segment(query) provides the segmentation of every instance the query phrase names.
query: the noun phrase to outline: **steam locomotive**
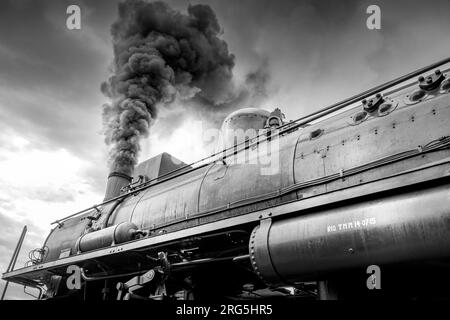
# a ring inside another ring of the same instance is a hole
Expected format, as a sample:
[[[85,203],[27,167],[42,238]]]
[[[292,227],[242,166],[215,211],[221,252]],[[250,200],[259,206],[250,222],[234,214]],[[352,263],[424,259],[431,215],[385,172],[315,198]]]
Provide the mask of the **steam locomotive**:
[[[286,121],[279,109],[271,112],[248,107],[234,112],[223,121],[220,152],[189,166],[165,153],[140,163],[131,177],[115,171],[109,175],[105,197],[102,203],[57,221],[31,265],[4,273],[2,279],[40,290],[39,299],[193,299],[204,300],[214,298],[239,299],[263,299],[269,297],[304,299],[332,299],[389,296],[414,298],[445,295],[450,249],[450,78],[448,58],[381,85],[295,121]],[[244,139],[238,142],[235,136],[236,131],[244,132]]]

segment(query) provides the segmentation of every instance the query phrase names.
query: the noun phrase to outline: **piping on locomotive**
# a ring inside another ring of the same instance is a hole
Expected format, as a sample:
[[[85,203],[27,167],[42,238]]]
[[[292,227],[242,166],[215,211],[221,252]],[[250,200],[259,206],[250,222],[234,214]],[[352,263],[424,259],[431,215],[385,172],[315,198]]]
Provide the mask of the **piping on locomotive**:
[[[363,283],[366,291],[367,267],[375,265],[382,270],[397,266],[445,266],[450,255],[450,78],[448,58],[362,93],[295,121],[285,121],[279,109],[272,112],[250,108],[239,110],[226,117],[222,127],[222,151],[188,166],[165,153],[138,164],[132,177],[114,171],[109,175],[104,202],[57,221],[32,265],[3,274],[3,280],[41,289],[40,299],[64,298],[83,299],[200,299],[223,297],[248,299],[275,296],[329,299],[349,295],[349,283]],[[238,144],[227,133],[237,129],[259,132]],[[261,154],[268,155],[276,164],[256,160]]]

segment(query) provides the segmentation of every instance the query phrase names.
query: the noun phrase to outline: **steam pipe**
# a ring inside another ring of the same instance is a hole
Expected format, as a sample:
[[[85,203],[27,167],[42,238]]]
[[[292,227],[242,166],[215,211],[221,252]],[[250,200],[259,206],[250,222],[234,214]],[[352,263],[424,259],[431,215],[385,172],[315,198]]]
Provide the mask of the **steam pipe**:
[[[317,119],[335,112],[358,101],[369,97],[378,92],[399,84],[423,73],[448,63],[450,63],[450,56],[444,59],[383,84],[368,90],[322,109],[303,117],[297,119],[290,123],[287,123],[277,128],[279,130],[272,137],[286,132],[299,127]],[[68,219],[95,208],[123,198],[127,196],[141,191],[147,188],[151,182],[157,180],[157,184],[165,181],[169,179],[160,179],[169,176],[173,178],[185,173],[191,172],[208,165],[211,163],[204,164],[193,169],[192,166],[201,162],[212,158],[230,150],[234,150],[235,146],[245,145],[246,141],[244,141],[234,146],[215,153],[205,158],[203,158],[185,166],[176,169],[158,177],[145,182],[143,186],[130,192],[110,199],[101,203],[75,213],[53,222],[50,224],[60,223]],[[174,176],[170,175],[185,169],[190,169]],[[247,145],[242,149],[237,151],[241,151],[251,146]],[[268,139],[267,138],[256,142],[260,143]],[[262,135],[259,135],[254,138],[258,138]]]

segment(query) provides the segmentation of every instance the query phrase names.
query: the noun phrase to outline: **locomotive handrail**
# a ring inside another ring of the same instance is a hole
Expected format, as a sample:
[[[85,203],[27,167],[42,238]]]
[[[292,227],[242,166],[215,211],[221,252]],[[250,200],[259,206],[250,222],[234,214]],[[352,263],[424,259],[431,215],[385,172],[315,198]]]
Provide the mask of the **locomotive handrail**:
[[[397,85],[414,77],[443,65],[450,63],[450,56],[444,59],[380,85],[317,111],[277,127],[273,135],[269,137],[265,136],[262,140],[258,139],[264,134],[260,134],[251,139],[256,139],[256,143],[261,143],[269,139],[273,139],[274,136],[278,136],[289,131],[300,127],[320,118],[340,110],[352,104],[389,88]],[[110,199],[101,203],[82,210],[53,222],[50,224],[56,224],[60,225],[63,221],[81,214],[100,206],[107,204],[144,190],[149,187],[151,182],[158,180],[154,185],[193,171],[211,164],[217,160],[213,160],[197,167],[192,167],[193,165],[198,164],[206,160],[211,159],[224,153],[223,160],[229,156],[226,152],[233,150],[233,154],[249,148],[249,147],[255,143],[249,144],[238,150],[235,150],[236,147],[246,144],[247,140],[231,147],[215,153],[209,156],[193,162],[185,166],[176,169],[158,177],[145,182],[133,190],[129,192]],[[182,171],[175,176],[174,173]]]

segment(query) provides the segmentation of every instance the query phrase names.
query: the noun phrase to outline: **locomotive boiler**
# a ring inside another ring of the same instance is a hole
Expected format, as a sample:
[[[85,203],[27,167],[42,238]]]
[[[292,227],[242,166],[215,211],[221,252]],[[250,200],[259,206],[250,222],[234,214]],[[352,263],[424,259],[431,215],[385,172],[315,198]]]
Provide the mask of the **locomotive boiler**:
[[[104,202],[57,221],[35,259],[28,266],[3,274],[3,279],[41,290],[40,299],[207,299],[213,297],[236,299],[257,299],[274,296],[311,299],[330,299],[373,295],[383,278],[382,292],[416,297],[430,291],[431,278],[443,279],[449,267],[450,244],[450,88],[449,58],[408,74],[295,121],[287,121],[278,108],[272,112],[252,107],[234,111],[222,123],[219,151],[210,157],[188,165],[166,153],[140,163],[131,177],[115,171],[108,176]],[[438,295],[444,292],[439,284],[431,289]],[[383,276],[366,272],[376,268]]]

